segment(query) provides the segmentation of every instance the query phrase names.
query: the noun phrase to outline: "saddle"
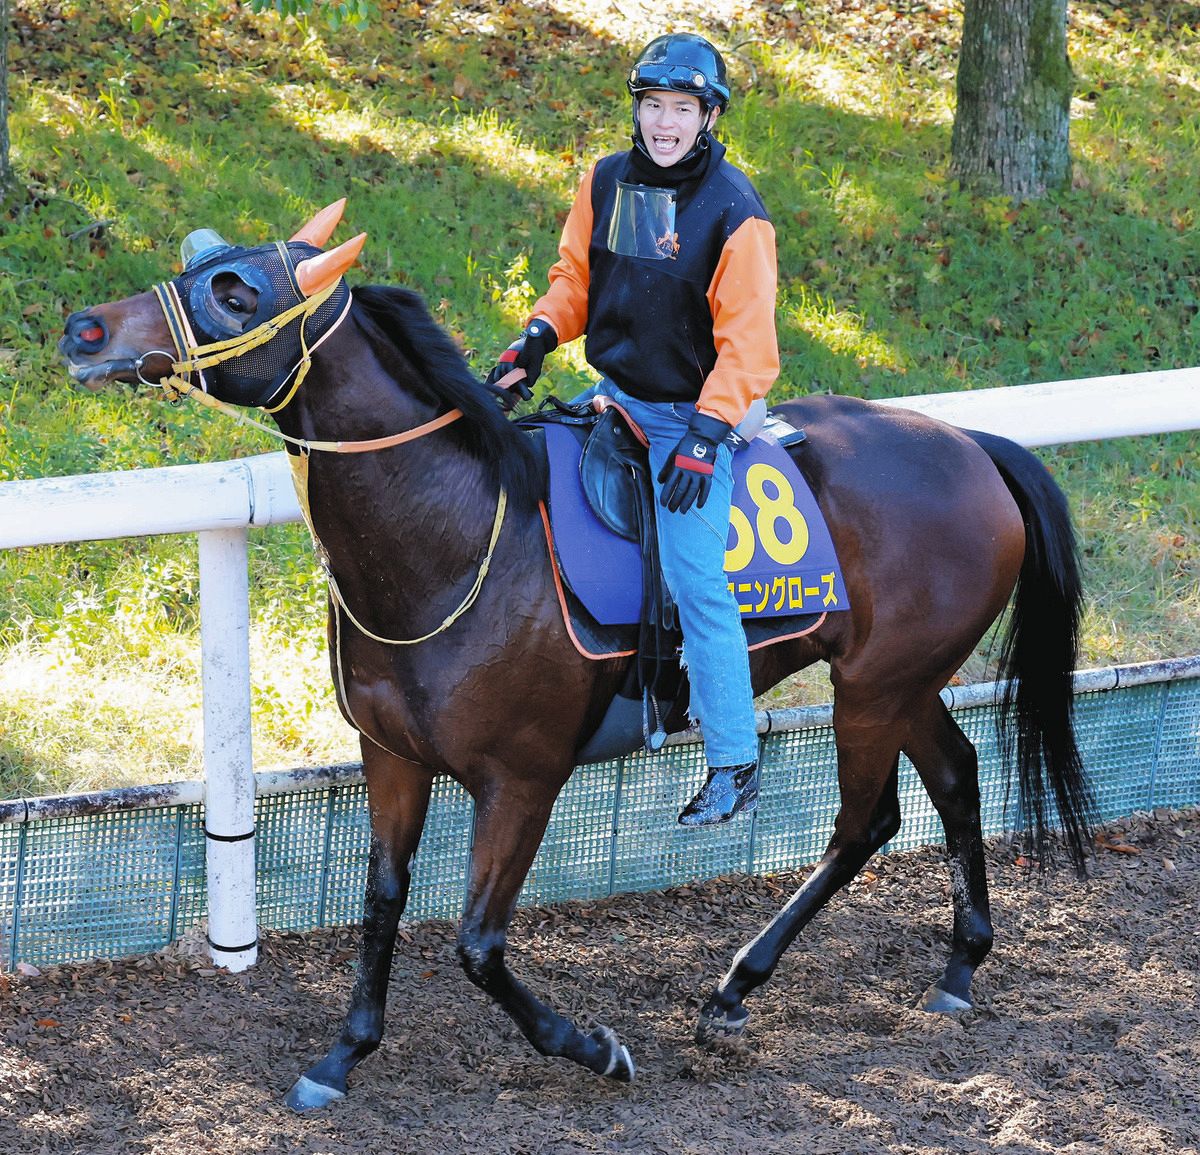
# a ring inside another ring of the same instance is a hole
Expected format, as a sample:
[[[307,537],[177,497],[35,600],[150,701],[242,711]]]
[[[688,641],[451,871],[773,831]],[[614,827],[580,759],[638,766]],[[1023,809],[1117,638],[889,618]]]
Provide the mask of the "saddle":
[[[587,403],[567,404],[551,396],[538,412],[517,420],[526,429],[552,424],[568,426],[581,443],[579,474],[583,492],[593,514],[609,531],[637,546],[641,561],[641,604],[638,624],[637,657],[621,695],[642,702],[643,734],[647,749],[658,750],[667,739],[663,722],[668,708],[679,696],[683,678],[678,656],[682,641],[675,604],[662,577],[658,547],[656,501],[651,476],[646,436],[620,405],[600,395]]]
[[[605,398],[597,397],[593,407],[597,415],[584,444],[580,462],[580,475],[584,490],[593,511],[608,528],[627,540],[638,541],[644,529],[651,525],[646,516],[654,517],[653,508],[645,509],[645,495],[651,491],[647,454],[648,444],[644,434],[621,407]]]

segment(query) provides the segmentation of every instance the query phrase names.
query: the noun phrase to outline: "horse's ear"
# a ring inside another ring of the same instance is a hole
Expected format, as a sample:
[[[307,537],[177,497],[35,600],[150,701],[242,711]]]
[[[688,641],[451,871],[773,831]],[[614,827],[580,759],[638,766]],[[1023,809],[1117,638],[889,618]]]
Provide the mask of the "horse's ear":
[[[367,233],[362,233],[333,249],[319,254],[300,263],[295,269],[297,284],[307,297],[311,297],[337,280],[355,263],[367,238]]]
[[[305,242],[322,249],[328,241],[343,215],[347,200],[343,197],[321,210],[290,239],[294,242]]]

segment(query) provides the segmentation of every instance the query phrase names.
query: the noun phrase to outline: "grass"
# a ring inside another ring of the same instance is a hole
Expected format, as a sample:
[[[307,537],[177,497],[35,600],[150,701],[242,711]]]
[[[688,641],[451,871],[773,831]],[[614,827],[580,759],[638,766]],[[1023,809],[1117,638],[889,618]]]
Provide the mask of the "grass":
[[[10,46],[13,152],[33,195],[0,218],[0,480],[233,458],[276,448],[263,434],[131,391],[84,397],[68,390],[54,347],[67,311],[140,291],[171,272],[180,239],[203,224],[248,244],[287,235],[317,207],[349,194],[345,235],[371,233],[357,279],[416,287],[483,374],[540,292],[572,192],[592,159],[627,142],[629,112],[622,79],[631,55],[666,22],[689,28],[688,7],[561,0],[535,4],[387,0],[369,28],[323,35],[233,6],[206,17],[181,3],[160,36],[130,31],[127,6],[112,0],[19,0]],[[946,178],[960,9],[956,4],[746,3],[718,0],[706,28],[728,52],[735,94],[723,135],[770,205],[779,237],[782,374],[773,397],[825,391],[875,397],[1200,365],[1200,315],[1194,183],[1200,116],[1200,7],[1182,3],[1072,4],[1070,47],[1078,84],[1072,119],[1073,188],[1032,204],[970,197]],[[182,538],[12,551],[0,557],[0,796],[196,776],[198,699],[195,543]],[[1088,602],[1081,655],[1085,666],[1200,652],[1200,496],[1195,434],[1050,449],[1043,455],[1070,496],[1084,545]],[[303,529],[289,525],[253,535],[254,749],[262,767],[354,757],[356,743],[334,708],[323,641],[323,590]],[[579,348],[553,357],[546,388],[567,395],[588,378]],[[824,700],[826,688],[813,675],[792,681],[771,701]],[[991,675],[983,649],[963,676]]]

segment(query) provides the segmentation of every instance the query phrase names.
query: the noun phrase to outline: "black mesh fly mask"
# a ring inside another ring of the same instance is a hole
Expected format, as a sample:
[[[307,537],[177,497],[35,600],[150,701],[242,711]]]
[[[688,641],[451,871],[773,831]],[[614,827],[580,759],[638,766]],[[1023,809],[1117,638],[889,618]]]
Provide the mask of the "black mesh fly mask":
[[[291,399],[306,373],[311,353],[334,330],[348,312],[352,294],[343,279],[307,298],[296,281],[296,265],[322,252],[303,240],[248,248],[220,245],[197,255],[174,280],[153,286],[176,344],[176,372],[196,381],[204,392],[237,405],[278,411]],[[254,312],[236,314],[222,307],[214,282],[230,273],[256,292]]]

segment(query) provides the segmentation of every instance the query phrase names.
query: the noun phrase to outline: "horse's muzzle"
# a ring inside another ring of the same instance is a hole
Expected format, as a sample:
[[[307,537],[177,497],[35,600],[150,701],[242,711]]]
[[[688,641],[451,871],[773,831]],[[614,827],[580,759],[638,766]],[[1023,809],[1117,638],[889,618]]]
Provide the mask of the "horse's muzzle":
[[[108,327],[104,320],[93,313],[81,312],[70,315],[66,322],[64,335],[58,343],[58,351],[66,363],[70,377],[75,382],[95,392],[116,379],[132,383],[153,384],[142,375],[142,366],[151,357],[161,356],[170,365],[171,355],[157,350],[139,357],[121,357],[89,363],[85,360],[96,356],[107,348],[111,339]]]

